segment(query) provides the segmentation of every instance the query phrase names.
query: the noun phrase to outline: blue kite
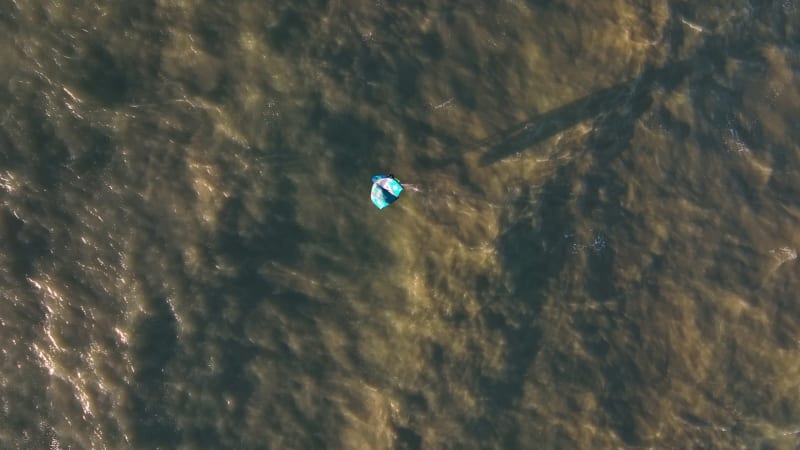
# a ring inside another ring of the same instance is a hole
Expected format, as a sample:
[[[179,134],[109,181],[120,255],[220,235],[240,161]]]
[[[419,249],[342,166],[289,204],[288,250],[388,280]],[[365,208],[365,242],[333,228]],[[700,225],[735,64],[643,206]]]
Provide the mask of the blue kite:
[[[372,177],[372,183],[371,200],[378,209],[383,209],[397,200],[404,189],[403,185],[391,173],[387,175],[376,175]]]

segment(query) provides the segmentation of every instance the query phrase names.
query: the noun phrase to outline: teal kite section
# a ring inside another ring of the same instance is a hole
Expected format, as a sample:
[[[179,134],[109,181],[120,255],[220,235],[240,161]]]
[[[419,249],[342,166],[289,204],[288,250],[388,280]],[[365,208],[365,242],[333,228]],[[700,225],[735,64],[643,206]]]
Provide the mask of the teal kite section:
[[[371,199],[374,205],[379,209],[384,209],[398,199],[404,188],[398,180],[388,175],[376,175],[372,177],[372,184]]]

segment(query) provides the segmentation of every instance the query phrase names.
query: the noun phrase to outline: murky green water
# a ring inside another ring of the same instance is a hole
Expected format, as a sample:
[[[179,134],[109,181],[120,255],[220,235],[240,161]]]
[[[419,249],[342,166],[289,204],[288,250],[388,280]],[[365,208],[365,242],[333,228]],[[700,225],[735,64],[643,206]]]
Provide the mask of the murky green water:
[[[796,0],[604,1],[372,2],[326,0],[286,2],[150,0],[122,2],[0,0],[0,324],[0,447],[12,449],[577,449],[614,448],[793,449],[800,445],[800,311],[796,278],[800,217],[800,132],[795,123],[800,99],[800,4]],[[390,170],[419,189],[380,213],[369,201],[370,176]]]

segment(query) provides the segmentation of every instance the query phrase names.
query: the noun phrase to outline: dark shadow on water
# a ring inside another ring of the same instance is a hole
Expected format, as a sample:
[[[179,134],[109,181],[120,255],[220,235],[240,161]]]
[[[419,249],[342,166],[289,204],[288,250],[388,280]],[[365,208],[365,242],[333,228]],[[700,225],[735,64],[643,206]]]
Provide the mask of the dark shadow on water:
[[[316,298],[264,273],[263,268],[274,264],[315,275],[315,270],[340,270],[336,267],[323,269],[325,259],[312,263],[304,259],[299,246],[314,243],[321,252],[341,252],[345,236],[331,242],[323,233],[311,234],[298,219],[298,198],[296,182],[275,166],[269,176],[276,186],[263,207],[269,214],[265,221],[252,217],[241,197],[231,197],[219,214],[220,232],[210,244],[210,252],[235,268],[232,274],[207,290],[205,315],[211,319],[225,316],[224,310],[234,302],[239,312],[213,333],[201,333],[197,340],[226,349],[220,364],[220,374],[207,381],[211,391],[223,393],[237,405],[228,414],[237,420],[252,420],[254,410],[263,412],[264,427],[274,434],[281,434],[286,421],[297,424],[297,429],[307,431],[301,436],[287,435],[285,440],[297,448],[326,448],[324,437],[336,432],[325,427],[337,424],[338,411],[324,396],[326,380],[341,367],[326,351],[325,339],[319,327],[320,321],[335,322],[350,344],[358,341],[354,330],[350,328],[346,307],[340,304],[333,307],[326,303],[327,298]],[[337,152],[334,163],[346,176],[362,166],[347,153],[353,146],[366,145],[365,136],[377,131],[367,122],[353,121],[357,126],[348,126],[347,117],[325,111],[321,104],[309,115],[324,131],[331,147]],[[252,397],[265,388],[253,381],[247,369],[256,357],[278,361],[280,379],[274,381],[281,388],[257,406],[253,404]],[[265,302],[285,320],[260,324],[272,343],[269,349],[252,342],[245,333]],[[222,448],[227,441],[242,439],[233,428],[215,432],[214,436],[204,432],[200,422],[184,439],[198,446],[217,443],[216,448]],[[309,394],[320,407],[308,411],[296,402],[299,392],[310,388],[295,380],[313,378],[316,387]],[[346,250],[378,258],[378,243],[359,235],[357,250]],[[271,151],[289,151],[279,133],[272,136]],[[358,351],[348,351],[354,367],[360,367]]]
[[[141,229],[142,241],[149,244],[138,249],[132,267],[142,268],[138,274],[147,303],[146,314],[137,325],[132,347],[136,373],[131,387],[129,408],[133,419],[130,440],[138,448],[174,448],[182,444],[195,448],[226,448],[230,442],[242,442],[241,429],[211,424],[217,414],[224,414],[230,424],[241,423],[250,417],[253,397],[256,387],[247,369],[254,357],[265,356],[281,361],[281,370],[286,375],[283,384],[288,384],[293,375],[320,376],[335,365],[323,353],[311,355],[297,353],[286,344],[275,352],[265,350],[251,341],[245,333],[249,321],[263,302],[269,302],[291,322],[289,332],[302,331],[303,339],[314,343],[310,347],[322,349],[324,345],[313,318],[321,316],[320,303],[266,276],[260,270],[265,264],[273,262],[291,266],[297,262],[300,243],[308,240],[309,236],[297,220],[295,188],[291,180],[276,169],[269,175],[277,184],[274,195],[264,206],[271,216],[264,223],[250,214],[241,197],[232,195],[219,213],[220,233],[203,249],[210,265],[216,257],[232,268],[231,273],[214,280],[198,279],[180,269],[185,266],[182,254],[170,241],[171,233],[167,226]],[[148,261],[153,258],[166,258],[170,273],[178,286],[202,286],[200,295],[186,300],[197,304],[191,308],[202,316],[186,318],[205,321],[191,336],[183,335],[178,342],[178,324],[168,300],[169,290],[160,274],[150,269]],[[175,404],[178,395],[168,392],[175,376],[185,376],[185,389],[198,395]],[[325,417],[310,416],[304,411],[296,411],[292,420],[300,421],[302,429],[313,430]],[[284,323],[263,323],[264,328],[273,330],[276,342],[286,342]],[[310,434],[302,448],[323,448],[325,443]],[[287,407],[292,404],[291,391],[282,398],[268,398],[268,402]],[[214,356],[214,371],[210,374],[207,366],[209,354]],[[225,412],[209,410],[211,402]],[[162,224],[156,216],[144,220]],[[198,409],[189,411],[187,405]]]
[[[135,81],[130,77],[130,73],[124,62],[119,60],[106,48],[100,43],[94,43],[89,46],[87,54],[83,61],[83,72],[79,81],[82,89],[91,94],[93,98],[102,104],[109,105],[124,103],[132,91]]]
[[[152,299],[152,312],[138,323],[135,339],[132,343],[133,361],[137,364],[132,388],[132,417],[134,417],[134,433],[131,437],[137,445],[150,446],[175,445],[179,439],[174,419],[164,407],[162,400],[166,393],[166,367],[177,351],[177,324],[165,298]]]
[[[726,57],[759,58],[756,45],[748,42],[747,33],[737,36],[710,36],[690,58],[646,69],[638,76],[527,120],[480,143],[482,165],[488,165],[532,148],[547,139],[584,121],[591,121],[592,127],[583,146],[593,162],[588,168],[569,162],[564,164],[539,192],[525,191],[509,206],[507,219],[497,245],[499,256],[513,289],[499,305],[487,299],[483,320],[487,327],[501,331],[506,338],[510,371],[502,381],[487,380],[485,386],[498,408],[509,408],[522,396],[529,368],[539,352],[543,325],[537,321],[543,304],[552,294],[553,286],[566,296],[572,291],[599,304],[612,304],[616,307],[575,315],[574,319],[586,349],[598,366],[588,365],[575,355],[564,353],[550,363],[555,374],[564,380],[564,385],[577,384],[597,393],[606,424],[628,445],[646,445],[648,437],[639,422],[652,420],[641,393],[647,386],[658,389],[663,381],[664,356],[654,354],[644,366],[641,357],[648,350],[643,347],[640,324],[624,315],[626,296],[616,285],[616,244],[631,238],[635,220],[622,206],[626,195],[626,181],[619,178],[619,169],[629,163],[624,156],[634,136],[637,122],[649,112],[668,119],[664,124],[686,138],[691,132],[698,140],[707,139],[709,148],[719,148],[719,138],[690,129],[652,100],[654,91],[670,92],[688,80],[693,101],[701,102],[709,89],[725,93],[713,79],[714,74],[724,72]],[[587,228],[587,221],[591,224],[592,240],[575,249],[567,237]],[[722,107],[739,103],[723,98],[710,108],[698,108],[724,118]],[[443,167],[463,165],[455,158],[428,162],[431,167],[438,163]],[[719,277],[741,277],[744,268],[732,267]],[[509,426],[504,432],[513,446],[520,431]],[[575,192],[570,189],[579,178],[583,188]],[[720,123],[720,117],[708,117],[710,123]],[[584,255],[583,259],[573,255],[578,251]],[[618,336],[617,340],[609,342],[609,336]]]
[[[297,244],[307,237],[302,227],[294,221],[295,213],[294,193],[296,189],[289,179],[276,174],[278,182],[275,198],[267,206],[271,216],[268,223],[259,225],[248,214],[242,199],[237,197],[230,198],[220,212],[221,232],[215,243],[219,253],[230,257],[245,270],[255,270],[258,264],[264,261],[279,261],[290,263],[297,257]],[[243,237],[244,230],[253,233]]]
[[[567,227],[574,221],[568,206],[570,184],[566,182],[571,176],[569,167],[564,167],[539,194],[535,215],[517,217],[518,212],[523,211],[534,202],[532,193],[524,192],[515,202],[505,228],[497,243],[497,247],[503,267],[510,279],[512,292],[492,292],[487,285],[487,292],[477,293],[487,299],[481,317],[484,326],[502,334],[506,344],[508,369],[503,379],[486,379],[482,381],[483,388],[490,394],[492,402],[497,409],[503,411],[512,409],[523,394],[529,369],[541,349],[542,325],[539,320],[539,314],[553,282],[565,267],[569,252],[569,241],[563,237],[571,231]],[[504,441],[511,448],[518,444],[517,437],[521,430],[514,425],[508,425],[499,431]]]
[[[95,177],[111,162],[116,150],[115,146],[111,138],[107,135],[90,126],[79,125],[80,130],[76,134],[80,139],[78,145],[72,145],[71,148],[78,147],[82,152],[72,156],[70,164],[77,174],[82,176]]]
[[[625,185],[612,166],[633,138],[636,122],[652,105],[652,98],[639,86],[658,84],[667,89],[675,85],[666,81],[679,79],[685,65],[675,65],[668,71],[646,74],[633,83],[610,89],[558,110],[545,119],[547,132],[558,130],[561,124],[593,116],[596,123],[585,144],[594,162],[588,171],[573,163],[564,164],[539,192],[524,191],[509,208],[509,220],[497,244],[498,253],[514,288],[508,301],[520,308],[514,315],[522,325],[511,327],[501,321],[500,330],[514,330],[506,333],[509,360],[515,369],[492,393],[499,406],[511,404],[522,395],[529,368],[539,352],[542,329],[539,317],[542,306],[556,291],[564,293],[577,289],[599,302],[615,301],[619,294],[615,288],[614,239],[625,232],[626,213],[617,206],[625,194]],[[640,383],[635,364],[618,360],[595,373],[581,359],[565,354],[549,362],[554,375],[566,384],[587,385],[594,390],[606,380],[611,386],[599,397],[613,427],[626,443],[638,443],[634,422],[636,407],[628,390]],[[528,146],[545,135],[520,131],[497,147],[491,157],[500,157]],[[576,241],[588,219],[599,227],[591,231],[588,242]],[[593,345],[602,362],[609,347]],[[573,193],[575,178],[582,179],[585,188]],[[593,343],[590,325],[579,331]],[[564,271],[576,271],[576,276],[565,276]],[[525,213],[533,206],[535,212],[532,217]],[[581,255],[585,255],[585,265],[580,265]],[[583,280],[583,286],[575,285],[576,280]]]
[[[308,22],[308,20],[302,12],[292,9],[286,9],[283,13],[276,26],[272,27],[268,32],[268,40],[272,47],[282,53],[288,52],[292,45],[304,41],[308,36],[308,31],[311,26]]]
[[[337,174],[347,177],[369,172],[370,168],[381,167],[373,156],[376,152],[370,150],[374,148],[380,148],[384,143],[384,133],[380,127],[373,122],[350,113],[335,113],[322,122],[323,134],[329,147],[335,150],[334,163]]]
[[[81,29],[83,21],[76,18],[74,27],[55,27],[49,34],[45,26],[40,38],[47,41],[52,48],[53,61],[46,61],[44,67],[55,77],[54,81],[78,87],[84,101],[101,106],[118,106],[128,103],[158,96],[162,55],[162,44],[167,37],[164,23],[159,15],[155,0],[119,3],[104,9],[104,23],[111,24],[107,29]],[[110,42],[104,35],[110,31],[125,37],[123,42]],[[75,14],[81,14],[80,9],[76,9]],[[125,44],[137,42],[129,47]]]
[[[46,113],[37,107],[37,101],[32,95],[14,102],[8,107],[7,111],[15,116],[17,123],[0,132],[0,144],[4,145],[0,154],[0,167],[10,170],[23,171],[31,174],[32,180],[37,187],[46,190],[56,188],[63,180],[65,173],[65,168],[70,159],[70,151],[58,135]]]
[[[28,277],[32,276],[34,265],[38,259],[49,253],[49,232],[43,227],[35,223],[26,224],[7,209],[4,208],[0,213],[0,249],[3,255],[10,255],[10,261],[6,261],[11,272],[19,282],[24,284]]]
[[[527,149],[561,132],[571,128],[584,121],[595,119],[604,114],[625,115],[617,108],[634,108],[638,113],[647,107],[649,100],[649,93],[654,87],[661,86],[668,90],[678,85],[690,72],[691,62],[669,64],[666,68],[653,68],[646,70],[637,78],[599,91],[563,106],[534,117],[494,136],[481,143],[480,147],[487,149],[481,158],[482,165],[489,165]],[[616,139],[611,135],[607,135],[611,139]],[[613,126],[613,122],[609,121],[608,124]]]
[[[656,89],[672,90],[689,78],[697,79],[716,72],[722,72],[727,58],[746,58],[759,57],[757,44],[750,41],[747,32],[740,35],[733,33],[726,35],[712,35],[688,58],[667,63],[662,67],[648,67],[635,78],[598,91],[562,106],[531,118],[501,132],[475,145],[483,152],[480,163],[489,165],[526,150],[561,132],[569,129],[584,121],[599,120],[605,123],[594,124],[595,133],[599,127],[611,127],[599,130],[613,139],[613,130],[620,122],[608,120],[606,116],[638,119],[639,113],[649,105],[651,92]],[[682,27],[673,24],[679,20],[672,19],[674,32],[669,35],[675,39],[671,46],[679,46],[683,44]],[[734,31],[742,28],[731,26]]]
[[[579,286],[571,286],[565,271],[575,270],[574,263],[580,260],[574,246],[574,237],[579,219],[584,213],[581,199],[574,197],[572,180],[581,173],[572,165],[565,165],[559,169],[554,177],[539,192],[525,192],[515,201],[497,247],[504,270],[511,279],[512,292],[489,295],[480,319],[487,328],[503,334],[506,345],[508,368],[503,380],[483,379],[483,389],[490,393],[493,405],[500,410],[514,409],[530,379],[530,369],[540,352],[543,327],[540,316],[543,305],[559,292],[566,292]],[[631,403],[630,384],[638,387],[642,380],[634,363],[626,360],[603,339],[597,339],[598,333],[604,329],[588,321],[579,329],[587,341],[587,349],[603,362],[612,353],[609,364],[596,370],[585,361],[572,355],[560,355],[547,362],[555,377],[566,385],[584,386],[592,391],[607,390],[599,397],[616,430],[626,442],[636,442],[634,418],[639,410]],[[613,243],[604,232],[598,231],[593,234],[594,242],[579,251],[588,253],[585,269],[586,290],[596,301],[612,300],[617,294],[613,283]],[[522,444],[517,440],[521,431],[517,426],[506,424],[498,429],[492,427],[472,428],[477,437],[486,438],[486,433],[499,433],[507,448],[515,448]],[[533,215],[526,214],[532,204],[536,206]],[[592,203],[591,199],[584,199],[584,203]]]
[[[394,431],[396,436],[394,450],[418,450],[422,449],[422,440],[421,436],[410,428],[400,427],[395,427]]]

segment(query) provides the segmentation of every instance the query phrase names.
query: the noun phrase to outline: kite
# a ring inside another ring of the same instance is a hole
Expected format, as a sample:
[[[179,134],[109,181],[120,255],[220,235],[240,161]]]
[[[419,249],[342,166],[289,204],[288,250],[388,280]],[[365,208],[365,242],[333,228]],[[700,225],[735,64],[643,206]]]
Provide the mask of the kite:
[[[372,177],[372,183],[371,200],[378,209],[383,209],[397,200],[404,189],[403,185],[392,174],[386,175],[376,175]]]

